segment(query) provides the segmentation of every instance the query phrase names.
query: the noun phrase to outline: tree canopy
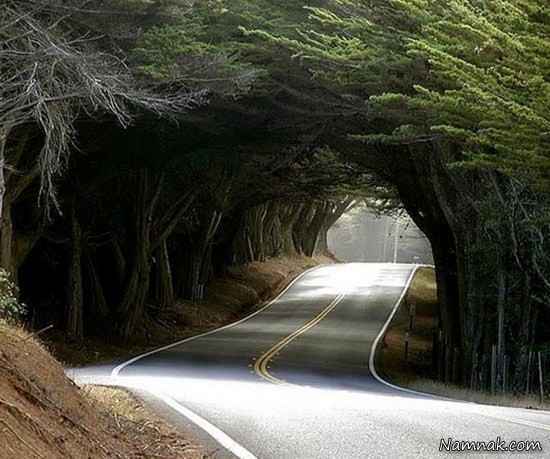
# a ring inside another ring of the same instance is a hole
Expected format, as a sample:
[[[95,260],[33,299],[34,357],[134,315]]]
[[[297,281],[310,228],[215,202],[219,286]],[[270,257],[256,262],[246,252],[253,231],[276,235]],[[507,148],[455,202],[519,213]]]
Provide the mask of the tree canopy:
[[[548,193],[550,189],[549,39],[550,13],[545,0],[323,0],[303,2],[225,0],[104,0],[92,3],[82,0],[8,0],[0,13],[0,171],[0,264],[21,284],[23,296],[39,324],[41,314],[53,316],[74,340],[103,329],[126,340],[149,326],[154,308],[173,306],[177,297],[200,302],[209,279],[231,265],[281,255],[326,253],[327,228],[360,200],[387,211],[403,206],[432,242],[440,292],[439,324],[443,353],[457,353],[458,365],[441,358],[437,368],[442,379],[465,382],[474,371],[486,378],[482,358],[496,341],[500,356],[509,355],[516,375],[524,369],[529,348],[548,339],[540,324],[550,300]],[[520,319],[520,333],[512,331]],[[40,307],[42,297],[52,298]]]

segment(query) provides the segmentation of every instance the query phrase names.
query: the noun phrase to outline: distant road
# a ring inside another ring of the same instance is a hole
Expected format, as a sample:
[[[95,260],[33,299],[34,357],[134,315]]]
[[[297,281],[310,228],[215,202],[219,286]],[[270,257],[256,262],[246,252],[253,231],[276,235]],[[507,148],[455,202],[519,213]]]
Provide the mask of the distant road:
[[[113,383],[144,390],[168,405],[165,409],[189,419],[224,448],[215,458],[230,457],[269,459],[333,458],[342,459],[364,458],[439,457],[449,455],[438,451],[441,439],[492,441],[500,437],[502,441],[536,440],[541,442],[543,452],[528,457],[547,457],[550,453],[550,413],[520,409],[502,408],[446,400],[401,390],[385,383],[376,374],[372,357],[373,348],[390,316],[402,296],[415,268],[411,265],[354,263],[325,266],[309,271],[295,281],[275,302],[251,317],[236,324],[131,360],[116,367],[107,379]],[[101,367],[71,371],[72,376],[79,382],[105,382],[105,371]],[[477,453],[476,457],[499,457],[504,454],[484,454]]]

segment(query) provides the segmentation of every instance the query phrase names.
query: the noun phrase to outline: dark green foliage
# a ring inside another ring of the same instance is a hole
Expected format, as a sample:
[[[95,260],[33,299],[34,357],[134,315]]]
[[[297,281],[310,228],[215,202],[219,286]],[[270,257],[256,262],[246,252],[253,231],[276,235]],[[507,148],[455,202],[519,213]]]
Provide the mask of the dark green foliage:
[[[544,0],[336,0],[301,2],[267,0],[143,1],[62,2],[55,0],[35,2],[29,17],[40,26],[37,70],[40,92],[25,105],[25,91],[33,72],[25,37],[16,35],[22,1],[12,0],[0,17],[0,67],[7,78],[0,107],[0,148],[6,159],[1,246],[2,264],[20,278],[23,294],[34,311],[57,318],[77,340],[84,333],[111,331],[125,338],[146,330],[156,307],[169,307],[175,296],[200,301],[208,280],[230,264],[299,253],[309,255],[326,251],[325,233],[336,217],[359,199],[385,211],[403,205],[432,241],[441,297],[440,324],[448,352],[461,351],[457,365],[438,367],[441,378],[464,382],[479,369],[472,363],[498,341],[500,357],[508,353],[514,373],[521,374],[528,347],[547,338],[537,325],[550,299],[550,265],[547,261],[550,121],[549,112],[549,15]],[[57,198],[59,212],[49,222],[40,218],[35,199],[41,187]],[[49,37],[67,53],[48,53],[45,37]],[[505,330],[497,332],[496,324],[504,317]],[[65,281],[76,287],[66,292]]]
[[[465,382],[480,369],[472,366],[474,361],[480,362],[493,343],[498,343],[499,362],[509,353],[517,383],[524,368],[527,349],[543,337],[534,333],[537,315],[550,298],[549,268],[547,264],[548,204],[550,152],[549,11],[544,0],[509,1],[505,0],[334,0],[322,8],[308,7],[310,21],[298,27],[298,34],[258,27],[245,29],[246,34],[291,51],[298,65],[308,67],[319,83],[349,98],[362,97],[367,100],[361,125],[355,127],[352,138],[366,143],[362,158],[354,153],[354,159],[378,171],[396,185],[407,209],[431,239],[437,268],[441,303],[440,324],[449,353],[461,348],[463,357],[456,365],[442,359],[439,377]],[[513,332],[519,318],[520,332]]]

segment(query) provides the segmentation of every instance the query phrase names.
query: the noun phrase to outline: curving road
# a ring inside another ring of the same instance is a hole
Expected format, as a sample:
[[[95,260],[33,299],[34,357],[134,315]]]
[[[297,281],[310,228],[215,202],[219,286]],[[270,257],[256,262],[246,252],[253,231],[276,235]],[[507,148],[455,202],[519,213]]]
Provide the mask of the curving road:
[[[539,440],[544,452],[527,455],[544,457],[550,453],[550,413],[519,409],[493,407],[441,399],[400,389],[381,380],[376,373],[372,355],[378,339],[404,293],[415,268],[411,265],[389,264],[339,264],[317,268],[302,275],[272,303],[252,316],[225,328],[138,357],[110,369],[110,377],[101,379],[106,368],[75,369],[69,373],[76,381],[117,384],[144,391],[163,402],[164,409],[190,420],[222,448],[215,457],[298,459],[303,458],[360,458],[439,457],[450,454],[438,452],[441,439],[492,441],[499,437],[504,441]],[[502,453],[477,453],[475,457],[500,457]]]

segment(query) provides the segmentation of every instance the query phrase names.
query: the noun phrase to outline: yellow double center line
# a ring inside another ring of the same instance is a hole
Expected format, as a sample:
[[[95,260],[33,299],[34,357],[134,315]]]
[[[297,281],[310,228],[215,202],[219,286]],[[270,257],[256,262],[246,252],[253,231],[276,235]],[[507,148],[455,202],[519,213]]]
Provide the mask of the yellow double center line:
[[[339,294],[331,303],[316,316],[305,324],[300,328],[277,343],[257,359],[254,364],[254,370],[257,375],[266,380],[275,384],[282,384],[287,383],[283,380],[275,377],[268,372],[268,365],[271,359],[275,356],[286,346],[299,336],[307,331],[316,325],[326,317],[344,298],[346,294]]]

